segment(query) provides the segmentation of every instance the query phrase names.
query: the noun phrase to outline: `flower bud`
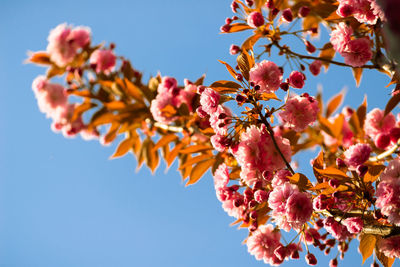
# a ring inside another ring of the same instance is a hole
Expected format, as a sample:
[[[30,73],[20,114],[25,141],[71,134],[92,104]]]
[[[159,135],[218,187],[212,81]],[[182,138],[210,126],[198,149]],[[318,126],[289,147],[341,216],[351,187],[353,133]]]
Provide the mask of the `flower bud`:
[[[380,149],[384,149],[389,145],[391,140],[391,136],[389,134],[383,133],[379,133],[375,138],[374,142],[376,147]]]
[[[232,44],[230,48],[230,54],[233,55],[234,55],[240,52],[241,50],[239,46],[235,45]]]
[[[293,16],[292,12],[290,8],[288,8],[282,11],[282,18],[287,22],[291,22],[293,20]]]
[[[310,8],[307,6],[304,6],[300,7],[300,8],[298,12],[299,16],[304,18],[305,17],[310,13]]]
[[[308,265],[315,265],[317,264],[317,260],[314,254],[310,253],[307,253],[305,257],[306,261]]]
[[[264,25],[264,18],[262,14],[260,12],[254,11],[248,15],[247,22],[249,26],[253,28],[257,28],[263,25]]]

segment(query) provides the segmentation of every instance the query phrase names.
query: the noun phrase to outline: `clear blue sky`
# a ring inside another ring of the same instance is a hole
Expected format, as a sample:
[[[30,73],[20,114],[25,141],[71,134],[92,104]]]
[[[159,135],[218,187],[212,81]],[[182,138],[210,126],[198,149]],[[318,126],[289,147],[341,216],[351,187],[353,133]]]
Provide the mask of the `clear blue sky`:
[[[210,173],[196,185],[185,188],[174,164],[167,173],[162,166],[153,177],[146,168],[136,173],[136,160],[130,155],[120,159],[107,160],[116,147],[103,147],[96,141],[84,142],[80,138],[68,140],[50,131],[50,121],[39,111],[31,89],[31,82],[38,75],[44,73],[45,69],[23,64],[28,50],[45,50],[49,30],[61,23],[67,22],[76,25],[87,25],[92,29],[94,42],[112,41],[117,44],[116,51],[130,59],[135,67],[148,75],[158,73],[174,76],[182,83],[183,78],[195,79],[206,73],[206,83],[229,78],[224,68],[217,60],[233,61],[228,52],[230,43],[244,39],[249,33],[233,35],[218,35],[219,29],[227,16],[232,16],[229,0],[215,0],[93,1],[13,1],[1,0],[0,5],[0,216],[0,266],[12,267],[83,266],[136,266],[140,267],[177,266],[266,266],[247,253],[247,248],[241,243],[248,233],[228,226],[234,219],[225,214],[216,198]],[[338,69],[307,80],[307,88],[314,93],[318,83],[323,83],[325,99],[348,85],[347,103],[355,105],[361,102],[365,92],[370,92],[369,105],[383,107],[390,90],[383,87],[389,82],[385,76],[372,73],[364,75],[361,87],[356,88],[350,72]],[[348,253],[342,265],[361,264],[361,257],[354,248],[355,240],[352,253]],[[302,260],[285,262],[284,266],[306,265]],[[309,157],[297,158],[308,168]],[[326,266],[329,258],[319,258],[321,266]]]

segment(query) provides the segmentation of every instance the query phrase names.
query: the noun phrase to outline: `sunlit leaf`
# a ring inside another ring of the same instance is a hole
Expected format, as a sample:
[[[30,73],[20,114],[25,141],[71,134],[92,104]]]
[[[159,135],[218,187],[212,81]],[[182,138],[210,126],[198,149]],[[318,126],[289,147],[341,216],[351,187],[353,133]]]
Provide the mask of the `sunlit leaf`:
[[[332,115],[341,104],[343,100],[344,93],[343,91],[333,97],[328,101],[327,108],[325,116],[326,117],[328,118],[331,114]]]
[[[361,80],[362,76],[363,68],[352,68],[353,75],[356,82],[356,86],[359,87]]]
[[[52,64],[50,60],[50,57],[48,53],[44,51],[41,51],[37,52],[30,52],[28,53],[29,59],[28,57],[27,62],[36,63],[34,64],[50,65]]]
[[[169,167],[178,155],[180,150],[184,144],[183,143],[180,143],[176,144],[174,148],[171,150],[169,154],[166,158],[167,166]]]
[[[228,71],[232,76],[232,77],[236,79],[237,75],[236,71],[227,63],[223,61],[219,60],[218,60],[219,62],[225,65]]]
[[[153,174],[159,163],[159,156],[158,151],[154,149],[154,145],[153,141],[149,138],[148,146],[146,150],[145,157],[147,165]]]
[[[386,105],[385,110],[385,116],[391,112],[398,104],[400,101],[400,93],[396,93],[396,94],[392,96]]]
[[[295,173],[292,177],[288,177],[291,183],[297,184],[299,188],[305,190],[305,189],[309,189],[313,186],[312,184],[307,177],[303,174],[299,173]]]
[[[144,102],[143,97],[143,95],[140,89],[134,84],[126,78],[124,78],[124,81],[126,85],[124,88],[126,93],[130,96],[134,98],[136,100],[140,102]]]
[[[86,101],[81,104],[75,107],[74,110],[73,116],[71,117],[71,121],[75,121],[77,119],[86,111],[92,108],[98,106],[96,105],[98,104]]]
[[[335,54],[335,51],[331,43],[329,42],[323,46],[319,55],[319,58],[329,60],[329,61],[332,60]],[[323,61],[322,59],[322,64],[324,65],[325,71],[327,71],[330,63],[327,61]]]
[[[212,150],[213,148],[209,146],[205,145],[193,145],[188,147],[187,147],[181,150],[180,149],[180,153],[187,154],[192,153],[196,153],[209,150]]]
[[[347,179],[348,177],[345,173],[338,169],[333,167],[328,167],[324,169],[313,168],[319,175],[327,177],[333,179],[339,179],[337,180]]]
[[[130,137],[121,142],[118,146],[115,152],[114,153],[111,157],[111,158],[115,158],[120,157],[126,154],[132,147],[136,140]]]
[[[356,112],[358,117],[359,125],[360,123],[360,128],[363,129],[364,123],[366,117],[367,105],[367,98],[365,95],[363,103],[359,106]]]
[[[241,49],[244,50],[252,50],[257,41],[262,37],[262,35],[261,33],[257,33],[245,40],[246,41],[242,44]]]
[[[232,81],[225,81],[223,80],[215,82],[209,86],[211,88],[220,93],[235,93],[239,90],[238,89],[242,87],[242,86]]]
[[[164,136],[155,144],[155,145],[153,149],[157,150],[158,149],[178,139],[178,136],[174,134],[169,134]]]
[[[122,101],[111,101],[113,102],[105,103],[104,102],[104,106],[109,110],[118,110],[126,108],[126,104]]]
[[[179,168],[180,170],[192,165],[199,162],[207,159],[213,156],[209,154],[203,154],[192,158],[191,159],[186,161],[185,164],[181,165]]]
[[[194,166],[190,174],[189,180],[186,185],[186,186],[194,184],[199,181],[199,180],[208,169],[214,164],[215,160],[215,158],[211,158],[200,162]]]
[[[360,237],[359,251],[361,254],[363,258],[362,264],[363,263],[364,263],[366,259],[367,259],[372,255],[375,245],[376,241],[376,237],[374,235],[368,234],[361,234]]]
[[[368,169],[367,173],[365,174],[363,178],[364,182],[373,182],[377,180],[382,172],[384,171],[386,167],[383,165],[372,165],[374,166],[369,166]]]

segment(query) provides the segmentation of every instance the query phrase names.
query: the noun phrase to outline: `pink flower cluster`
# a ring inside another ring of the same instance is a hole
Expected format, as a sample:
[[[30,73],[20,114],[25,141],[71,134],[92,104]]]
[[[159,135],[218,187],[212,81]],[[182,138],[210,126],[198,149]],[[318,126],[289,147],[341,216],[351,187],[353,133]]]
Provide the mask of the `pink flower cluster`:
[[[336,52],[340,53],[344,58],[345,63],[354,67],[358,67],[362,66],[372,58],[371,44],[369,39],[366,37],[355,39],[351,39],[353,32],[352,27],[348,26],[343,22],[342,22],[337,25],[336,29],[331,32],[331,36],[330,40]]]
[[[165,76],[162,80],[158,87],[157,91],[158,93],[155,99],[151,103],[150,110],[154,119],[158,122],[166,124],[169,124],[179,118],[175,113],[182,104],[186,104],[189,110],[192,111],[192,101],[197,91],[197,86],[187,81],[183,89],[178,87],[176,79],[171,77]]]
[[[219,104],[221,98],[220,94],[211,88],[205,88],[204,86],[200,86],[198,92],[200,95],[200,105],[196,110],[198,115],[203,118],[208,118],[209,122],[215,133],[215,135],[211,137],[211,142],[214,147],[217,151],[223,152],[229,145],[227,134],[228,134],[228,127],[231,122],[232,113],[229,108]]]
[[[233,154],[238,162],[241,166],[241,179],[249,185],[253,185],[255,182],[263,180],[263,173],[267,171],[272,172],[284,168],[285,164],[275,148],[271,137],[264,126],[259,127],[252,125],[241,135],[239,144]],[[286,139],[279,136],[275,136],[277,144],[285,158],[289,163],[291,159],[291,150],[289,140]]]
[[[259,63],[256,63],[254,67],[249,71],[250,78],[250,82],[260,86],[260,93],[272,93],[278,90],[281,82],[282,82],[282,78],[283,74],[282,72],[276,64],[270,61],[263,60]]]
[[[97,132],[88,132],[80,116],[72,122],[70,121],[74,113],[75,105],[68,103],[68,96],[65,89],[62,85],[49,82],[45,76],[39,76],[33,81],[32,88],[38,101],[38,105],[41,112],[45,113],[47,117],[53,118],[52,128],[54,132],[62,131],[63,135],[67,137],[75,136],[77,133],[81,132],[86,139],[99,136]]]
[[[345,159],[345,163],[349,166],[350,169],[355,170],[358,166],[362,164],[368,160],[371,152],[372,152],[372,149],[369,144],[363,144],[359,143],[351,146],[344,152]]]
[[[400,227],[400,159],[396,158],[389,163],[385,170],[380,177],[380,182],[377,187],[376,197],[377,198],[375,205],[381,209],[382,214],[388,216],[388,221]]]
[[[397,236],[393,236],[388,238],[381,239],[379,243],[379,250],[384,253],[387,257],[394,258],[400,258],[400,237],[398,234]]]
[[[91,65],[95,70],[97,73],[101,73],[108,74],[112,72],[113,71],[116,64],[116,57],[113,52],[112,50],[104,49],[96,49],[91,55],[89,61]]]
[[[310,196],[306,193],[300,192],[296,185],[291,184],[287,182],[283,184],[274,188],[272,192],[270,193],[268,201],[269,206],[272,210],[272,216],[274,219],[276,224],[282,229],[289,232],[291,228],[295,229],[296,231],[300,231],[303,224],[307,222],[310,218],[312,214],[313,210],[312,202]]]
[[[317,119],[317,115],[319,111],[318,102],[312,97],[307,94],[304,94],[300,96],[291,96],[286,102],[284,111],[280,112],[279,116],[283,123],[285,127],[291,128],[297,132],[302,131],[305,129]]]
[[[352,15],[361,23],[376,24],[378,18],[385,20],[384,14],[382,10],[377,3],[376,0],[339,0],[339,5],[337,11],[338,16],[347,17]]]
[[[263,260],[267,264],[274,265],[278,265],[283,262],[275,255],[275,250],[282,245],[280,241],[281,234],[280,234],[279,230],[275,230],[271,224],[266,225],[262,225],[248,238],[246,243],[248,248],[248,252],[252,255],[258,260]]]
[[[78,52],[78,49],[81,49],[90,43],[90,29],[85,27],[76,27],[72,29],[71,26],[67,26],[67,24],[61,24],[49,32],[48,41],[47,51],[50,55],[51,61],[61,67],[65,66],[73,61]]]
[[[392,113],[388,113],[385,117],[384,111],[377,108],[375,108],[367,114],[364,126],[364,130],[367,136],[374,140],[376,146],[381,149],[385,149],[389,145],[391,141],[395,144],[397,142],[396,133],[397,128],[396,125],[396,118]]]
[[[351,234],[348,230],[347,227],[339,222],[338,222],[332,217],[328,217],[323,221],[324,223],[324,227],[328,233],[329,233],[336,239],[340,241],[344,241],[345,240],[351,236]]]

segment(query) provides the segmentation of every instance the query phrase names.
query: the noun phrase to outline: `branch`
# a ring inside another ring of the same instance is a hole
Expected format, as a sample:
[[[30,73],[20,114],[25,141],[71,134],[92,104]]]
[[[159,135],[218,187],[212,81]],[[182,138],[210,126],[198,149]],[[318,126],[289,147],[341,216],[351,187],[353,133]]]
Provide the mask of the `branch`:
[[[396,145],[395,145],[391,148],[389,150],[385,151],[382,153],[374,157],[370,157],[369,160],[371,162],[375,162],[383,159],[389,156],[395,152],[399,147],[400,143],[399,145],[400,140],[399,140]]]
[[[340,62],[323,58],[305,55],[304,55],[294,52],[288,48],[287,47],[283,47],[276,42],[272,43],[272,44],[278,47],[283,53],[292,55],[298,57],[302,59],[307,59],[318,60],[326,62],[340,66],[348,67],[353,68],[353,66]],[[372,69],[379,69],[377,66],[373,65],[364,65],[359,68]]]
[[[293,176],[295,173],[290,164],[286,159],[279,147],[274,136],[274,133],[272,128],[265,117],[263,116],[261,112],[259,114],[263,123],[265,124],[273,142],[275,148],[278,152],[280,156],[284,162],[287,168],[291,173]]]

